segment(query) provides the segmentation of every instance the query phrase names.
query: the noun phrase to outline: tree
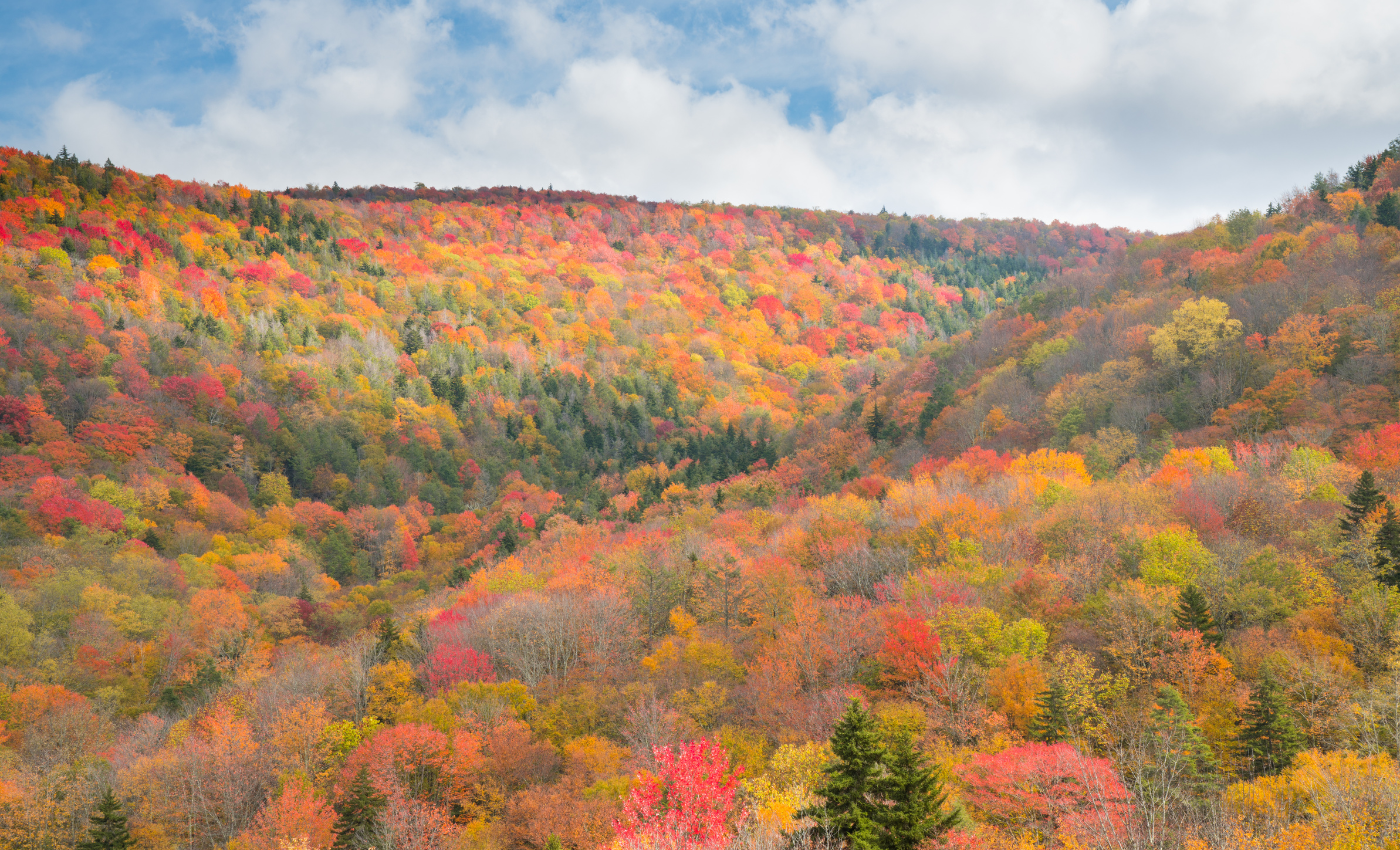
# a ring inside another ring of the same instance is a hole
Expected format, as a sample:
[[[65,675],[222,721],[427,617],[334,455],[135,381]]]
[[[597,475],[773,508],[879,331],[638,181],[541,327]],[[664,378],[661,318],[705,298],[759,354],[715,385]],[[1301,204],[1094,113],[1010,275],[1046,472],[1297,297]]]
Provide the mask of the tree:
[[[1229,318],[1230,308],[1225,302],[1203,296],[1199,299],[1185,301],[1172,315],[1170,322],[1149,336],[1155,359],[1169,366],[1177,366],[1195,363],[1214,354],[1225,344],[1238,337],[1242,331],[1242,322]]]
[[[1400,199],[1395,192],[1390,192],[1377,203],[1375,220],[1380,224],[1395,228],[1400,228]]]
[[[335,803],[336,821],[333,829],[337,836],[333,848],[364,848],[373,847],[380,813],[384,810],[387,799],[376,791],[370,778],[368,766],[362,766],[341,800]]]
[[[1211,786],[1219,769],[1219,763],[1201,731],[1196,725],[1194,716],[1178,691],[1168,684],[1158,688],[1156,703],[1151,713],[1152,727],[1158,742],[1158,751],[1152,767],[1154,776],[1161,784],[1176,786],[1197,796]]]
[[[913,850],[925,841],[944,833],[963,820],[963,811],[957,807],[945,809],[948,794],[933,768],[928,766],[923,756],[914,750],[909,735],[901,735],[896,740],[887,758],[888,775],[881,786],[882,795],[893,804],[878,811],[878,846],[883,850]]]
[[[1292,711],[1281,689],[1271,675],[1267,674],[1251,694],[1250,702],[1241,716],[1244,723],[1239,739],[1242,750],[1249,761],[1250,771],[1256,775],[1275,774],[1289,766],[1295,755],[1303,749],[1303,737],[1294,723]]]
[[[128,828],[126,815],[121,812],[122,804],[115,797],[111,789],[107,787],[99,804],[97,812],[90,817],[91,825],[88,838],[77,845],[77,850],[126,850],[135,843]]]
[[[1053,744],[1064,741],[1071,737],[1070,720],[1070,710],[1064,685],[1057,681],[1035,701],[1039,711],[1030,723],[1030,736],[1040,743]]]
[[[1208,603],[1204,595],[1193,583],[1180,592],[1174,618],[1178,629],[1196,631],[1200,634],[1204,642],[1218,649],[1223,638],[1210,611]]]
[[[1345,534],[1354,534],[1366,516],[1387,501],[1385,496],[1376,485],[1372,472],[1368,470],[1362,473],[1349,495],[1346,507],[1346,515],[1340,522],[1341,531]]]
[[[728,753],[719,745],[703,738],[677,747],[657,747],[652,751],[657,767],[655,775],[643,774],[627,798],[621,819],[616,825],[620,846],[624,848],[668,847],[677,850],[716,850],[727,845],[732,837],[730,828],[736,812],[735,794],[738,788],[738,770],[731,770]]]
[[[1388,586],[1400,589],[1400,522],[1392,506],[1387,502],[1385,517],[1375,536],[1375,544],[1377,551],[1375,567],[1377,581]]]
[[[865,428],[871,439],[877,441],[881,439],[886,429],[886,424],[884,415],[880,408],[878,399],[873,405],[871,412],[867,418],[865,424]]]
[[[855,850],[866,850],[876,847],[876,827],[874,799],[882,778],[886,753],[880,742],[873,716],[853,699],[832,733],[831,746],[835,761],[825,768],[826,779],[817,793],[825,800],[821,806],[808,809],[802,814],[815,818],[819,826],[848,841]]]

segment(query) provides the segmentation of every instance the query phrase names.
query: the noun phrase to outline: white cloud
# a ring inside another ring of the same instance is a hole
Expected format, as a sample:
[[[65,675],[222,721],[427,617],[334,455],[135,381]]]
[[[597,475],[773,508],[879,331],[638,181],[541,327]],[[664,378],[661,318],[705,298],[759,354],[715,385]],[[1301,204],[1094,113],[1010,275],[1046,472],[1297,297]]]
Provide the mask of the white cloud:
[[[743,44],[736,29],[723,32],[736,69],[799,67],[833,90],[843,113],[833,126],[792,127],[785,120],[786,99],[731,79],[702,84],[684,71],[707,47],[644,12],[605,8],[587,14],[552,3],[469,2],[473,9],[498,17],[506,41],[466,52],[454,46],[450,25],[427,0],[396,6],[353,6],[346,0],[258,0],[241,30],[228,34],[239,58],[233,87],[209,99],[197,123],[177,127],[164,113],[127,110],[102,94],[100,78],[76,81],[52,104],[46,136],[145,170],[271,187],[311,182],[556,185],[660,198],[721,200],[966,215],[1021,215],[1171,229],[1241,205],[1260,206],[1315,170],[1344,165],[1389,141],[1400,106],[1400,6],[1365,0],[1344,7],[1275,0],[1134,0],[1111,12],[1098,0],[857,0],[759,8]]]
[[[50,50],[57,52],[74,52],[83,48],[89,39],[85,33],[51,20],[39,18],[29,18],[22,23],[24,27],[36,41]]]

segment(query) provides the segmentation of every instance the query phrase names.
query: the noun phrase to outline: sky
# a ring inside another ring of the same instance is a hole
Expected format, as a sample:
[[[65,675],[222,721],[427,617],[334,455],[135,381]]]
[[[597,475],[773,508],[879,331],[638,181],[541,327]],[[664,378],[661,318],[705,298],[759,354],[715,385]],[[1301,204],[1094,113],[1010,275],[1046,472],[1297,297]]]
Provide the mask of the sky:
[[[1400,136],[1400,4],[1387,0],[785,0],[666,2],[535,0],[317,0],[78,2],[12,4],[0,36],[0,144],[115,163],[144,172],[268,189],[307,185],[548,186],[632,195],[648,200],[716,201],[966,217],[1025,217],[1173,232],[1241,207],[1260,209],[1321,172],[1344,168]]]

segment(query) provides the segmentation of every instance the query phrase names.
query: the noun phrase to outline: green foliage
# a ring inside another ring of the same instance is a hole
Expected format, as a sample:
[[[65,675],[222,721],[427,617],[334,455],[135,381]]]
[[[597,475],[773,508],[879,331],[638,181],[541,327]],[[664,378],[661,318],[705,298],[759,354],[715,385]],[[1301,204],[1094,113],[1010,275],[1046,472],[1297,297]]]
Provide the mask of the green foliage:
[[[1065,687],[1062,682],[1056,681],[1036,698],[1037,713],[1031,722],[1029,730],[1032,739],[1047,744],[1053,744],[1068,740],[1072,737],[1073,713]]]
[[[1138,565],[1143,581],[1151,585],[1173,585],[1181,587],[1197,582],[1214,568],[1215,557],[1191,531],[1166,530],[1156,533],[1143,543],[1142,558]]]
[[[0,590],[0,666],[18,667],[28,661],[34,638],[30,630],[34,620],[30,613],[20,606],[10,594]]]
[[[90,818],[91,824],[88,837],[77,845],[77,850],[126,850],[136,843],[129,830],[126,816],[122,811],[122,806],[110,787],[105,789],[97,810]]]
[[[1189,584],[1179,593],[1177,606],[1173,616],[1178,629],[1197,631],[1205,643],[1218,648],[1223,637],[1212,615],[1207,601],[1204,595],[1194,584]]]
[[[370,779],[367,767],[361,767],[342,798],[334,804],[336,820],[333,828],[336,836],[333,847],[339,850],[358,850],[362,848],[373,848],[378,846],[376,828],[387,801],[384,796],[376,791]]]
[[[1377,487],[1373,473],[1367,469],[1360,476],[1348,496],[1345,508],[1346,514],[1339,523],[1342,534],[1353,535],[1360,527],[1364,519],[1374,510],[1387,502],[1385,495]]]
[[[1304,737],[1297,727],[1292,709],[1283,691],[1271,674],[1267,674],[1253,690],[1248,704],[1241,716],[1242,723],[1239,739],[1240,748],[1248,763],[1250,771],[1255,775],[1275,774],[1287,768],[1305,745]]]

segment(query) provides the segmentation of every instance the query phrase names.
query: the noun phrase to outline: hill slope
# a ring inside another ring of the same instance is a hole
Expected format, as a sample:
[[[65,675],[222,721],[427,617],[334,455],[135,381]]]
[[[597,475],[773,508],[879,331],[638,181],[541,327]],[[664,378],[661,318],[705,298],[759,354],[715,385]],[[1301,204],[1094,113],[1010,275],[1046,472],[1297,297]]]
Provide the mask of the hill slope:
[[[1393,782],[1397,594],[1389,586],[1400,539],[1375,504],[1400,483],[1395,324],[1400,278],[1393,149],[1263,215],[1245,212],[1167,237],[1090,226],[659,203],[582,193],[332,187],[267,194],[0,149],[0,327],[5,387],[0,402],[0,723],[0,833],[13,842],[74,843],[107,784],[128,807],[140,846],[272,847],[299,834],[322,847],[362,765],[391,804],[379,827],[441,846],[596,846],[608,843],[637,769],[655,769],[651,748],[708,735],[746,768],[744,841],[778,841],[816,789],[823,742],[850,695],[869,701],[888,736],[906,730],[945,765],[972,818],[957,840],[997,847],[1026,831],[1045,840],[1171,843],[1225,834],[1383,835],[1393,803],[1364,789]],[[1282,779],[1248,780],[1284,767],[1257,759],[1257,703],[1275,681],[1308,750]],[[1053,799],[1029,792],[1058,771],[1101,778],[1096,789]],[[1365,468],[1381,487],[1344,530],[1342,503]],[[1311,776],[1331,777],[1334,800],[1305,809],[1288,801]],[[1211,759],[1181,762],[1181,730],[1195,730]]]

